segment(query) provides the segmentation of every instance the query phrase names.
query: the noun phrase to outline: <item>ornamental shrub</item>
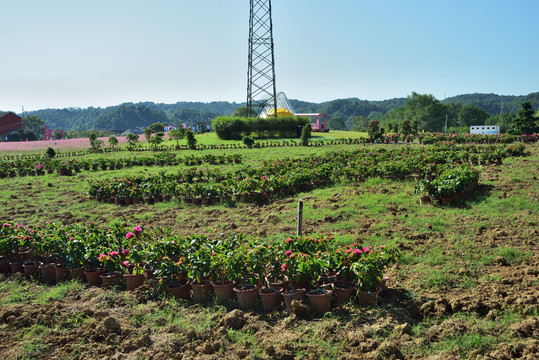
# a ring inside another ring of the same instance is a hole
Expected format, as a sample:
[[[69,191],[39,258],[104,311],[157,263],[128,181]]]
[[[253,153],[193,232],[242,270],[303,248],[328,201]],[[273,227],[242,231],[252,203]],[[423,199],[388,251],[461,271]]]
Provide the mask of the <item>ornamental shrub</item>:
[[[249,148],[252,148],[255,141],[254,140],[251,136],[244,136],[242,140],[245,145]]]
[[[52,147],[48,147],[47,151],[46,149],[46,154],[48,158],[54,158],[56,156],[56,152],[55,151]]]
[[[308,122],[308,118],[291,116],[285,117],[252,118],[232,117],[221,116],[216,118],[212,122],[212,126],[220,139],[225,140],[240,140],[245,136],[249,136],[254,132],[258,138],[279,137],[298,137],[297,131],[298,127],[302,127]]]

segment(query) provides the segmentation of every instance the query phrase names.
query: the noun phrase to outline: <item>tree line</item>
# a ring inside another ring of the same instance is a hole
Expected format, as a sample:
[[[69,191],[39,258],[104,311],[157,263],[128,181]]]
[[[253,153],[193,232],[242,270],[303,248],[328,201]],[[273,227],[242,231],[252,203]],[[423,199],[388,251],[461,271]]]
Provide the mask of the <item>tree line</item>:
[[[406,98],[398,98],[381,101],[370,101],[354,98],[315,103],[297,100],[289,100],[297,113],[327,113],[329,125],[332,130],[366,130],[370,121],[378,120],[382,128],[390,125],[400,123],[405,119],[416,121],[420,130],[431,131],[444,131],[447,119],[448,131],[464,130],[471,125],[499,125],[502,132],[509,130],[522,103],[529,101],[536,112],[539,105],[539,93],[534,93],[524,96],[503,96],[492,94],[475,94],[461,95],[441,101],[430,95],[413,93]],[[246,104],[221,101],[208,103],[196,102],[179,102],[175,104],[157,104],[152,102],[136,103],[128,103],[104,108],[68,109],[48,109],[29,112],[23,115],[37,115],[50,129],[75,130],[79,131],[96,130],[116,132],[138,127],[144,128],[153,123],[194,126],[198,124],[208,124],[217,116],[231,116],[236,109]]]

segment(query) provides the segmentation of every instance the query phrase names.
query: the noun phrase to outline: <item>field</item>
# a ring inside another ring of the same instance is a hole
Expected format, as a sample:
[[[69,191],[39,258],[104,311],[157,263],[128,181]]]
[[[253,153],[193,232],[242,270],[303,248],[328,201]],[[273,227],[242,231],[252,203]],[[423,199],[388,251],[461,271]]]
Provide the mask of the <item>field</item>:
[[[102,171],[82,171],[72,176],[61,176],[55,173],[38,176],[20,176],[0,179],[0,219],[35,227],[53,221],[65,224],[87,224],[91,222],[104,229],[119,224],[128,229],[140,224],[146,228],[166,227],[180,236],[202,235],[217,239],[222,233],[245,233],[247,237],[277,242],[296,234],[297,200],[304,201],[303,234],[333,236],[342,244],[358,243],[364,246],[395,246],[402,252],[399,261],[387,269],[388,287],[373,307],[354,303],[339,307],[321,317],[283,310],[265,313],[259,308],[254,311],[241,311],[233,304],[223,304],[216,300],[205,306],[152,293],[148,284],[132,291],[92,287],[73,280],[50,286],[18,274],[0,274],[0,355],[7,359],[195,359],[425,359],[513,359],[535,359],[539,357],[539,232],[537,228],[539,204],[539,145],[527,144],[525,156],[505,158],[502,165],[479,165],[480,183],[475,191],[451,206],[420,205],[414,193],[415,181],[373,177],[361,182],[339,181],[261,203],[231,202],[198,207],[175,199],[150,205],[143,203],[121,206],[88,198],[89,183],[98,180],[176,172],[187,165],[142,166]],[[258,167],[264,159],[302,158],[311,155],[350,151],[365,147],[373,150],[405,148],[405,144],[377,145],[336,144],[316,147],[271,147],[259,149],[215,149],[173,151],[179,156],[241,154],[242,164],[198,165],[226,172],[241,167]],[[114,158],[156,155],[149,151],[80,155],[78,159]],[[199,136],[199,144],[221,144],[211,133]],[[332,138],[347,137],[348,133],[329,133]]]

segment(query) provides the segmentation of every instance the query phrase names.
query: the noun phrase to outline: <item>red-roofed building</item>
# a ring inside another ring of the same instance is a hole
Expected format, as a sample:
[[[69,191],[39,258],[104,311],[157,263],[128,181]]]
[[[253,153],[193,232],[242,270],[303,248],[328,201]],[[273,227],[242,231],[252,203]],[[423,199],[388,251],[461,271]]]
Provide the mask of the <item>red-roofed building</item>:
[[[7,134],[13,131],[20,131],[23,129],[22,118],[12,112],[0,112],[0,138],[3,139],[7,136]]]

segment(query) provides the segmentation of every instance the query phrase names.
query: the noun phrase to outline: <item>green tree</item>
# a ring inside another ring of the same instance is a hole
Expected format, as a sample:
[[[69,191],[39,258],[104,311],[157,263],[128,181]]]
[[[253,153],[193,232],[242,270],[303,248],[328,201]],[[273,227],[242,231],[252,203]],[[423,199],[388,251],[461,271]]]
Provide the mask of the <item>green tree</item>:
[[[150,129],[151,133],[163,132],[164,130],[164,124],[162,123],[154,123],[149,126],[146,128]]]
[[[485,125],[486,121],[490,116],[488,112],[476,106],[470,104],[462,107],[458,114],[458,126],[464,126]]]
[[[150,128],[149,127],[144,130],[144,135],[147,141],[149,142],[151,137],[152,132]]]
[[[163,140],[162,138],[164,135],[164,133],[162,132],[157,132],[154,136],[150,138],[149,142],[152,146],[152,149],[155,151],[160,144],[161,144]]]
[[[128,135],[127,133],[126,139],[130,147],[135,146],[139,139],[139,135],[133,133],[129,133]]]
[[[528,101],[521,104],[521,108],[518,112],[517,117],[513,120],[512,133],[519,135],[526,134],[528,135],[539,131],[539,127],[537,124],[538,119],[534,115],[534,110],[532,109],[532,105],[530,101]]]
[[[369,118],[368,118],[364,116],[357,116],[353,118],[352,119],[352,125],[351,130],[354,131],[360,132],[364,132],[367,130],[369,122]]]
[[[92,151],[97,152],[101,151],[101,147],[104,145],[104,141],[97,138],[97,133],[93,132],[89,135],[90,144],[91,148]]]
[[[113,148],[119,144],[119,143],[118,139],[114,136],[110,136],[108,140],[109,145]]]
[[[23,125],[23,132],[28,133],[33,133],[38,138],[36,139],[41,139],[44,132],[44,121],[36,115],[28,115],[21,120]]]
[[[333,117],[328,120],[328,125],[329,129],[334,130],[346,130],[346,124],[342,117]]]
[[[403,108],[403,112],[404,118],[398,120],[410,119],[418,124],[419,129],[430,131],[438,131],[442,129],[445,122],[445,116],[447,112],[446,107],[442,104],[432,95],[426,95],[413,92],[412,95],[408,96],[406,104]]]
[[[241,107],[239,108],[238,108],[233,112],[231,116],[234,117],[257,117],[258,115],[255,111],[251,109],[250,112],[247,107]]]
[[[196,139],[194,134],[191,130],[187,130],[186,135],[187,146],[191,149],[196,149],[197,140]]]
[[[308,145],[308,141],[310,140],[312,132],[312,127],[310,122],[309,122],[303,127],[300,139],[303,146],[307,146]]]
[[[169,131],[169,137],[177,142],[177,146],[179,146],[179,140],[183,139],[185,137],[186,131],[183,127],[180,126],[179,128]]]

